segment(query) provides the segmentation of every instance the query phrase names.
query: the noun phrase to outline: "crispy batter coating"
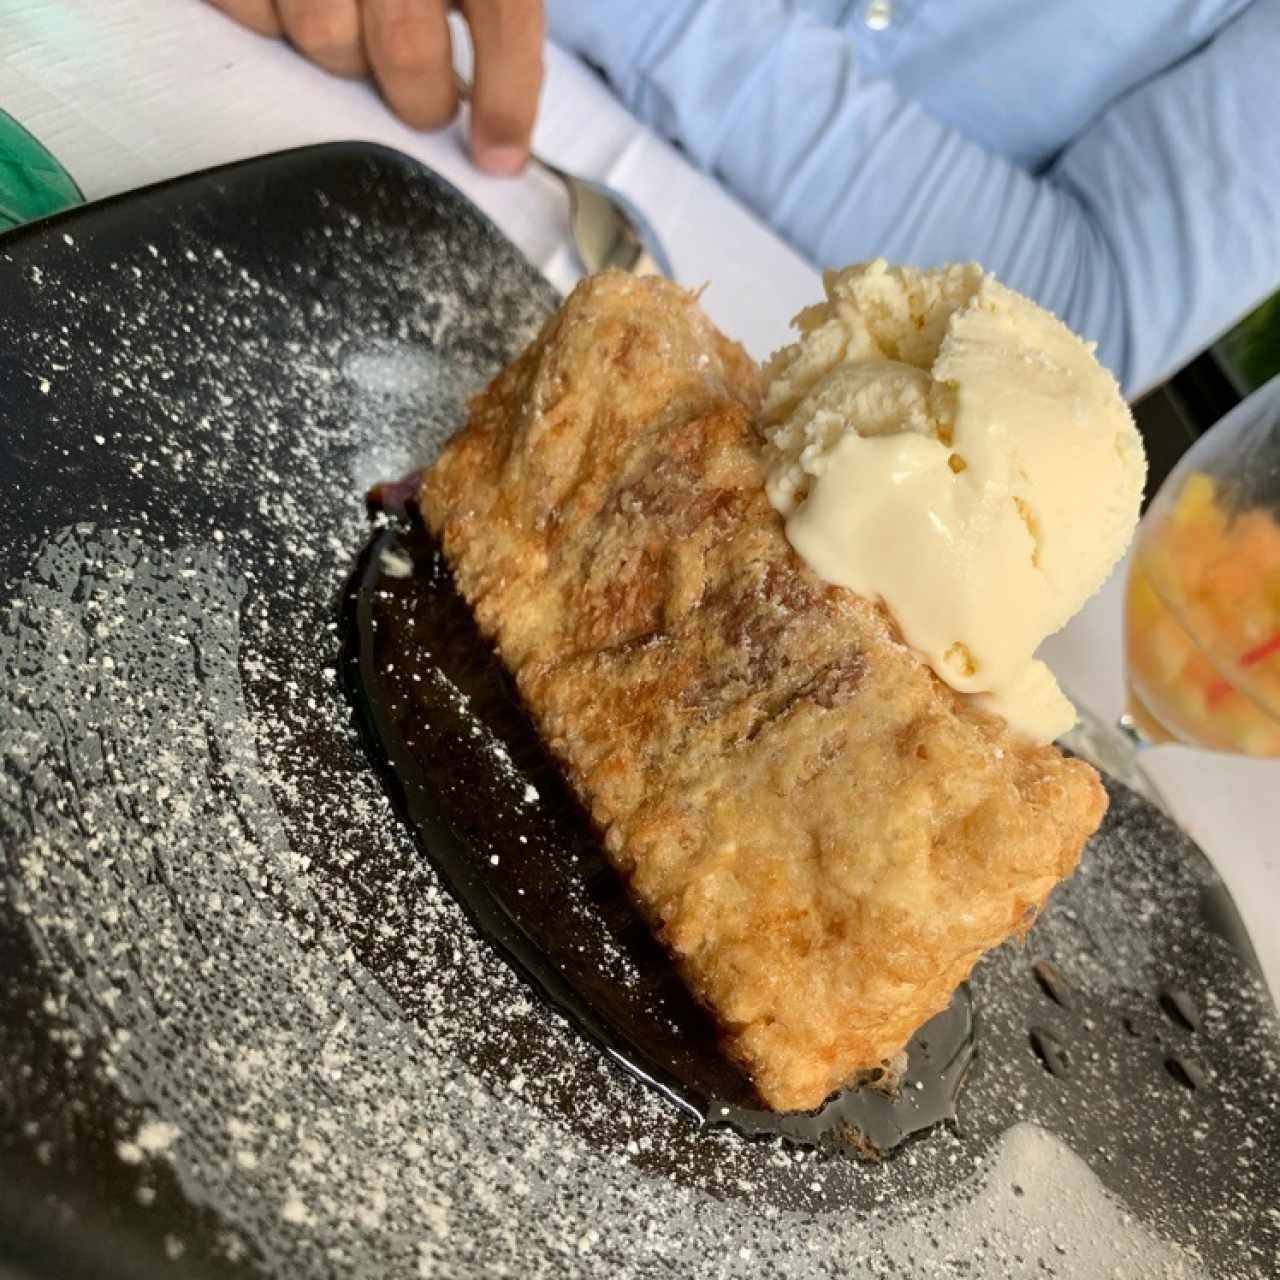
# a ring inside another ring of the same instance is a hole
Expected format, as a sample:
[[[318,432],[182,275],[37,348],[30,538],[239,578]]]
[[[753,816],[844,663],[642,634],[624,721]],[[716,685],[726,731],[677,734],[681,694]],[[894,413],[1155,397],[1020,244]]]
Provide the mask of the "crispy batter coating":
[[[531,347],[471,402],[469,419],[424,479],[418,501],[486,635],[493,638],[542,734],[600,827],[608,854],[697,995],[717,1017],[726,1050],[750,1071],[763,1101],[777,1110],[812,1109],[858,1072],[896,1054],[918,1027],[942,1007],[982,953],[1025,928],[1058,880],[1070,873],[1105,809],[1105,794],[1092,768],[1013,736],[1000,720],[972,709],[896,637],[891,621],[877,605],[816,579],[793,552],[765,492],[755,419],[761,382],[753,361],[706,320],[693,295],[665,282],[608,274],[581,283]]]

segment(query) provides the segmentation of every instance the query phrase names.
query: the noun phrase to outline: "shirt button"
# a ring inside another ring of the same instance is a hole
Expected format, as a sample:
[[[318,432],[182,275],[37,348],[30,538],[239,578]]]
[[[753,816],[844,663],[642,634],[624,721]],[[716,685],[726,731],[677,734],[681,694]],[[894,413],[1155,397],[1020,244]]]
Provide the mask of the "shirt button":
[[[893,18],[893,6],[890,0],[870,0],[864,15],[864,21],[866,26],[873,31],[883,31],[891,25]]]

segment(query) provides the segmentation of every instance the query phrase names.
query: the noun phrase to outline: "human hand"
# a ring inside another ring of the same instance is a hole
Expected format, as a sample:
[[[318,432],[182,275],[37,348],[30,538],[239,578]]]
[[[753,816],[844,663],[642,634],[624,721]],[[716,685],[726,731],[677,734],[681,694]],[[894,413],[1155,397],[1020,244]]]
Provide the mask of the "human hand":
[[[285,36],[300,52],[335,75],[372,76],[392,110],[411,126],[427,129],[440,128],[453,118],[458,105],[447,16],[450,0],[208,0],[220,11],[265,36]],[[477,166],[504,176],[520,171],[527,159],[542,77],[542,48],[545,26],[542,0],[455,0],[471,32],[475,55],[474,82],[471,95],[471,152]]]

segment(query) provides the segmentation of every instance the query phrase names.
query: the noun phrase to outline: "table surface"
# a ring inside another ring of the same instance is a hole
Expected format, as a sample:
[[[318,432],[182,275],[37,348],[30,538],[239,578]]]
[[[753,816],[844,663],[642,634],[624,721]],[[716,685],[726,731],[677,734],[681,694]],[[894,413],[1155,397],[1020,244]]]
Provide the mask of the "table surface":
[[[566,238],[565,201],[555,184],[533,172],[515,180],[489,179],[468,165],[460,127],[429,136],[397,123],[369,87],[325,75],[281,45],[246,33],[198,0],[161,4],[153,0],[61,0],[0,0],[0,106],[21,121],[64,163],[90,200],[254,154],[325,141],[359,138],[396,147],[434,168],[469,195],[560,289],[571,287],[577,271]],[[535,147],[556,164],[615,185],[645,210],[666,245],[681,283],[707,286],[703,302],[717,323],[759,358],[787,339],[787,318],[820,295],[819,274],[712,181],[691,168],[678,153],[635,122],[587,69],[552,47]],[[1223,757],[1176,746],[1150,749],[1146,766],[1179,820],[1208,852],[1241,907],[1274,993],[1280,996],[1280,764]],[[1106,720],[1122,708],[1121,637],[1122,566],[1098,595],[1042,651],[1073,698]]]

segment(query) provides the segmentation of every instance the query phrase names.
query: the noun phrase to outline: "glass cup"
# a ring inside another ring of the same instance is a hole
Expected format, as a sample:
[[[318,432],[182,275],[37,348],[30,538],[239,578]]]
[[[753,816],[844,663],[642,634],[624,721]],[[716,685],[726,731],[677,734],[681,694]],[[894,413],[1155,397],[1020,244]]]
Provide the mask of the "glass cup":
[[[1166,480],[1140,524],[1131,559],[1125,602],[1125,656],[1128,710],[1120,725],[1139,743],[1175,742],[1252,756],[1280,757],[1280,375],[1258,389],[1200,439]]]

